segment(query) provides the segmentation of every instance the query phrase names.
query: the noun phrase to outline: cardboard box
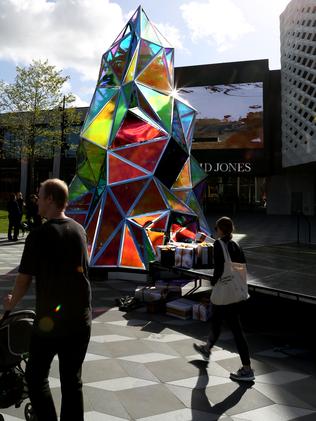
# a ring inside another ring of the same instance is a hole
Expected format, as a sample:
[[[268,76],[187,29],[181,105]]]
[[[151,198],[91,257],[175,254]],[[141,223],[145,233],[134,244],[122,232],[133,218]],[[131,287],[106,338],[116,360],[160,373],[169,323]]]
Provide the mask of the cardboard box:
[[[187,268],[191,268],[195,266],[197,257],[196,250],[198,246],[197,244],[189,244],[181,243],[181,245],[177,245],[176,247],[175,254],[175,266],[178,267]]]
[[[166,305],[166,314],[174,317],[179,318],[184,320],[192,318],[192,308],[195,303],[194,301],[188,299],[182,298],[176,300],[168,302]]]
[[[204,242],[199,244],[198,245],[196,251],[197,256],[195,268],[211,268],[214,266],[213,253],[213,244]]]
[[[207,321],[208,320],[211,318],[211,305],[209,304],[201,303],[197,303],[193,305],[192,312],[192,316],[193,320]]]

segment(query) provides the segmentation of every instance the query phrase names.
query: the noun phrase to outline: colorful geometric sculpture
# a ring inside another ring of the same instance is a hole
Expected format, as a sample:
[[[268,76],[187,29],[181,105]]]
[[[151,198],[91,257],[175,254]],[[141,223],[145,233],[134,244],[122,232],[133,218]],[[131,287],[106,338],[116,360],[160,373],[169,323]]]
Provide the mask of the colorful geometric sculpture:
[[[81,223],[87,231],[91,267],[121,267],[145,269],[155,257],[157,245],[166,243],[175,230],[184,227],[195,233],[198,229],[208,233],[208,226],[199,203],[203,181],[207,176],[190,153],[196,111],[175,95],[173,76],[174,50],[148,19],[143,9],[139,7],[108,51],[104,53],[96,89],[81,132],[81,141],[78,148],[76,174],[70,186],[70,202],[66,213]]]

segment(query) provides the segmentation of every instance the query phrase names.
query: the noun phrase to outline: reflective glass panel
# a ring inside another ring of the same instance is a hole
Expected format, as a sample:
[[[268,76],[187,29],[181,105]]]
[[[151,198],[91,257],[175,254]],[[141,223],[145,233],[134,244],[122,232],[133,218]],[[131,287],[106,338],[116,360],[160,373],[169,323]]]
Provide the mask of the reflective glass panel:
[[[139,255],[137,248],[129,230],[128,226],[125,226],[125,230],[124,239],[122,246],[122,250],[121,265],[124,266],[131,267],[144,268],[144,265]]]
[[[166,209],[167,207],[154,181],[151,181],[149,185],[143,194],[133,210],[132,209],[131,215],[138,215],[142,214],[156,211]]]
[[[147,183],[147,179],[142,179],[144,180],[135,181],[112,186],[111,189],[118,201],[125,214],[132,205],[140,192],[143,188],[146,183]]]
[[[81,136],[105,148],[107,147],[111,130],[113,113],[114,113],[116,100],[118,95],[115,95],[111,101],[106,105],[92,122],[88,128],[82,132]]]
[[[117,154],[142,167],[151,172],[153,171],[158,163],[167,142],[167,138],[153,142],[139,145],[118,150],[116,150],[116,154]]]
[[[108,156],[108,180],[109,184],[119,182],[119,181],[128,180],[139,177],[146,176],[147,174],[121,160],[114,155],[110,154]]]
[[[163,60],[164,54],[162,50],[152,61],[138,77],[137,81],[159,90],[170,91],[171,87],[169,81],[168,72],[165,61]]]

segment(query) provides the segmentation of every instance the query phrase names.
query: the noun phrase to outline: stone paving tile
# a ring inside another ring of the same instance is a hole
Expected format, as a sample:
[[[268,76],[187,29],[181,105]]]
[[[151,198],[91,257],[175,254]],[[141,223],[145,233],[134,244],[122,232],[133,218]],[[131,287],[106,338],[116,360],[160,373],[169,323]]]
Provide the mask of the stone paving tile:
[[[208,421],[217,420],[284,421],[288,420],[311,421],[316,419],[316,369],[312,356],[303,349],[285,349],[286,353],[275,351],[274,338],[253,329],[246,332],[251,348],[256,377],[255,384],[241,385],[228,379],[230,371],[239,369],[240,362],[229,331],[224,331],[208,364],[193,351],[192,344],[206,336],[208,329],[208,323],[178,320],[159,314],[149,315],[143,307],[128,314],[118,311],[114,299],[132,290],[139,283],[112,279],[108,282],[93,284],[94,319],[92,337],[83,369],[85,421],[112,421],[133,420],[142,421],[179,420]],[[14,273],[8,271],[16,270],[23,247],[23,240],[11,245],[0,237],[0,296],[11,290],[14,280]],[[50,378],[54,400],[59,411],[61,398],[60,391],[58,361],[53,360]],[[12,407],[0,410],[6,421],[23,421],[24,402],[20,408]],[[34,288],[22,303],[21,308],[34,308]]]

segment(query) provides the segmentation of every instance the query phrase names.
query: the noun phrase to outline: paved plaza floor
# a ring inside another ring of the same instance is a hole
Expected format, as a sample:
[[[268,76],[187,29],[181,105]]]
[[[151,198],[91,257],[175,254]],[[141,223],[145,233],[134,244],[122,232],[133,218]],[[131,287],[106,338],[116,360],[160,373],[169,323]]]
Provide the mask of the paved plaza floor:
[[[238,369],[241,365],[229,330],[224,330],[208,364],[193,350],[192,344],[204,340],[209,328],[209,322],[181,320],[161,314],[148,314],[145,308],[141,307],[129,313],[119,311],[115,303],[115,298],[133,293],[137,285],[142,284],[143,280],[128,280],[110,279],[103,282],[92,282],[94,315],[91,340],[83,369],[85,416],[85,421],[121,421],[125,420],[160,421],[192,420],[197,421],[227,420],[280,421],[292,420],[307,421],[316,420],[316,367],[313,354],[305,343],[296,342],[296,347],[286,345],[286,339],[270,322],[257,328],[255,323],[246,323],[246,332],[252,356],[252,362],[256,377],[255,382],[248,385],[232,382],[229,378],[230,371]],[[268,251],[265,247],[295,241],[295,233],[283,231],[281,219],[270,226],[259,226],[259,218],[251,227],[248,221],[238,221],[237,232],[249,256],[261,247],[263,257]],[[16,243],[8,243],[2,235],[0,239],[0,297],[12,288],[24,241],[20,240]],[[60,408],[60,388],[58,368],[58,361],[53,361],[49,380],[57,407]],[[23,420],[24,403],[21,408],[10,408],[0,411],[7,421]],[[34,291],[32,288],[21,304],[20,308],[34,308]],[[313,321],[310,325],[310,332],[314,334]],[[287,269],[284,261],[280,269]],[[255,235],[261,230],[263,236]]]

